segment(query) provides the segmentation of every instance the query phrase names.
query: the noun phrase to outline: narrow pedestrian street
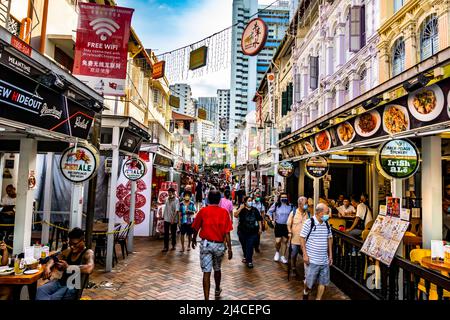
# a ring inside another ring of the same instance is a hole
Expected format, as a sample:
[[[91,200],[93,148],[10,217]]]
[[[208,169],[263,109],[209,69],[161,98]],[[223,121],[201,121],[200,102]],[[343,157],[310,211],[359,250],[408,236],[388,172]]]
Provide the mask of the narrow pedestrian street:
[[[147,238],[135,238],[135,252],[123,260],[121,256],[120,247],[116,247],[119,263],[111,273],[105,273],[99,265],[89,279],[97,285],[83,291],[83,298],[97,300],[189,300],[203,300],[202,281],[202,273],[200,268],[198,247],[194,250],[180,252],[181,245],[177,241],[177,250],[162,253],[163,239],[155,240]],[[242,262],[242,252],[235,229],[232,233],[233,258],[230,262],[225,256],[222,265],[222,300],[302,300],[303,283],[299,278],[291,277],[291,281],[287,281],[287,266],[273,260],[274,251],[273,244],[274,238],[272,229],[262,234],[261,253],[255,253],[254,260],[255,269],[248,269]],[[332,284],[325,290],[323,300],[346,300],[350,299]],[[212,278],[210,299],[214,298],[214,283]],[[315,298],[315,290],[310,298]]]

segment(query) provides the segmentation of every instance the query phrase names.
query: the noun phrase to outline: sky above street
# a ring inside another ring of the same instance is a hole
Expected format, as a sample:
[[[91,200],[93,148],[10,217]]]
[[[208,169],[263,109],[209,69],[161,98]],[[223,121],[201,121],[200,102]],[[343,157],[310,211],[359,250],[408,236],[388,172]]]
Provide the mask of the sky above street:
[[[116,0],[119,6],[135,8],[132,21],[132,25],[146,48],[154,50],[157,55],[179,48],[202,39],[232,25],[232,0]],[[191,85],[194,97],[209,96],[216,96],[216,89],[229,89],[231,68],[227,68],[221,71],[207,75],[201,78],[196,78],[185,81]],[[268,0],[261,3],[271,3]]]

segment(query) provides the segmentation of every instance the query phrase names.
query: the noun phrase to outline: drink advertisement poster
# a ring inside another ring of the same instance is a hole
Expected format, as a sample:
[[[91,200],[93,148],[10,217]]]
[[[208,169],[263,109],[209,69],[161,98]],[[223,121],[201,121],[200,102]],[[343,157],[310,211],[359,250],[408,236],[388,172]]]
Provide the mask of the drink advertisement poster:
[[[409,222],[388,214],[388,208],[386,205],[386,209],[380,207],[380,213],[374,223],[361,249],[362,252],[389,266],[391,263],[396,253],[402,239],[408,227]],[[385,209],[386,215],[383,215]]]
[[[386,215],[389,216],[400,218],[400,210],[401,212],[400,203],[400,198],[391,197],[387,197],[386,200]]]
[[[79,3],[79,16],[76,41],[73,74],[83,82],[101,94],[117,96],[125,96],[125,84],[127,65],[128,39],[129,41],[131,20],[134,9],[93,4],[89,3]]]
[[[150,236],[151,192],[151,179],[150,181],[151,170],[146,170],[145,175],[140,179],[136,181],[135,209],[134,222],[135,222],[134,229],[134,236]],[[116,214],[115,221],[124,224],[122,225],[129,223],[130,219],[131,193],[131,182],[122,169],[118,179],[116,193]],[[142,160],[144,159],[139,159],[139,161],[144,162],[146,167],[151,167],[151,156],[150,159]]]

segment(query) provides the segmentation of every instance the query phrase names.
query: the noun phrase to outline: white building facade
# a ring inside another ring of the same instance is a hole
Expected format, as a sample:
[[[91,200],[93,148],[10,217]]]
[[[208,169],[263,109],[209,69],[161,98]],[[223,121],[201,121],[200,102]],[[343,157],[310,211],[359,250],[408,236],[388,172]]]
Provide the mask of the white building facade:
[[[217,135],[220,143],[229,143],[229,129],[228,125],[230,118],[230,89],[217,89],[217,96],[218,116],[217,123],[219,131]]]
[[[192,91],[190,85],[181,83],[179,84],[170,85],[170,88],[171,94],[179,98],[180,100],[180,105],[179,109],[175,109],[176,112],[191,116],[195,116],[195,107],[194,103],[192,99]]]
[[[288,114],[284,125],[291,128],[292,132],[299,129],[360,95],[378,84],[378,76],[377,47],[378,37],[377,30],[380,24],[379,9],[379,2],[374,0],[341,0],[343,1],[325,2],[318,6],[318,14],[306,34],[298,32],[292,56],[294,91],[292,110]]]

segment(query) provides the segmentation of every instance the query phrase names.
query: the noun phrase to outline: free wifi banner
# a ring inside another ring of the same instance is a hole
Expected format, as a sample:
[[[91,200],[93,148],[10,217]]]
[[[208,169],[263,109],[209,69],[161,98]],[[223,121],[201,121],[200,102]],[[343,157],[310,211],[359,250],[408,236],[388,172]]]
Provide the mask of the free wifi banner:
[[[101,94],[106,95],[121,96],[125,95],[125,84],[127,65],[127,52],[131,21],[134,9],[93,4],[89,3],[79,3],[79,16],[76,42],[73,74],[83,82]]]

